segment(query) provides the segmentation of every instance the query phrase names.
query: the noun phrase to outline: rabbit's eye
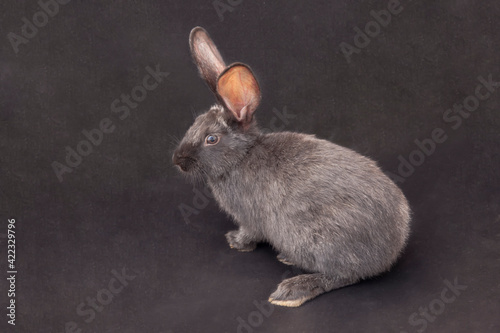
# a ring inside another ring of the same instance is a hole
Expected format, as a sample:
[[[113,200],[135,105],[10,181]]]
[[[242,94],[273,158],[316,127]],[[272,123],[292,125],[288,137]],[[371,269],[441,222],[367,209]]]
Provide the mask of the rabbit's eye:
[[[218,136],[214,135],[208,135],[205,140],[206,144],[210,145],[214,145],[218,143],[219,141],[219,140]]]

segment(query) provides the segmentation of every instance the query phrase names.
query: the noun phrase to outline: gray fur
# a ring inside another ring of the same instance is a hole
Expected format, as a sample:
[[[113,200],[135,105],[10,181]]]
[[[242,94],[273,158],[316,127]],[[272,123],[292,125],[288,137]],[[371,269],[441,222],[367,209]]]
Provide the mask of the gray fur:
[[[351,150],[313,136],[298,133],[286,132],[264,134],[258,129],[255,116],[244,126],[236,120],[231,111],[222,105],[216,105],[197,118],[174,153],[173,161],[188,175],[205,180],[209,185],[219,206],[230,215],[239,228],[226,234],[230,247],[245,251],[252,251],[258,242],[269,242],[279,253],[279,259],[313,273],[301,275],[283,281],[269,300],[278,305],[297,306],[321,293],[348,285],[388,270],[398,257],[405,245],[409,232],[410,212],[406,198],[401,191],[379,168],[375,162]],[[207,134],[218,134],[220,142],[213,146],[204,145]]]

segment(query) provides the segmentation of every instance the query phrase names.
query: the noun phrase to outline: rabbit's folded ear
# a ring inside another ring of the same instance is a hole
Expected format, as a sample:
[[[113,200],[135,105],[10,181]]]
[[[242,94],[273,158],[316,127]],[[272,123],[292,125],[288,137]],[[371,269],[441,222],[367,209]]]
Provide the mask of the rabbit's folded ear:
[[[217,92],[224,102],[226,106],[231,112],[237,121],[241,123],[245,126],[249,124],[252,120],[253,113],[254,113],[260,102],[261,97],[259,85],[251,70],[247,65],[239,63],[231,65],[222,73],[217,82]]]
[[[217,48],[208,34],[202,27],[194,27],[190,34],[190,47],[192,56],[202,77],[207,83],[211,90],[216,94],[216,87],[217,79],[226,67],[222,57]]]

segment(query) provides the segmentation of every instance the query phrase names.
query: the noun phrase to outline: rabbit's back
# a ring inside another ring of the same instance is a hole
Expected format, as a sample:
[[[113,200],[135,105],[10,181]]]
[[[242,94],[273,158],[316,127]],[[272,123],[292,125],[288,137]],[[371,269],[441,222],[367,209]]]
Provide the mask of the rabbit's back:
[[[305,269],[343,275],[357,274],[363,277],[374,275],[389,268],[398,256],[408,237],[410,215],[407,201],[399,189],[378,167],[375,162],[351,150],[305,134],[281,132],[263,135],[249,152],[246,159],[224,178],[210,182],[215,195],[222,207],[242,226],[251,231],[254,236],[270,243],[294,263]]]

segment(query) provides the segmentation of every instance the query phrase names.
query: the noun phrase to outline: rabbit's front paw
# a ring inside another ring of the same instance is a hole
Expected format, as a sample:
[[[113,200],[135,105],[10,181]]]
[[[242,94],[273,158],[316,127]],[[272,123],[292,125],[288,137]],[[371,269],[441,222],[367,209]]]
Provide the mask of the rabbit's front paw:
[[[281,253],[277,255],[277,259],[281,262],[287,265],[294,265],[286,256]]]
[[[256,247],[257,243],[253,241],[249,241],[245,239],[248,239],[246,235],[240,230],[234,230],[229,232],[225,235],[230,247],[242,252],[248,252],[253,251]]]

